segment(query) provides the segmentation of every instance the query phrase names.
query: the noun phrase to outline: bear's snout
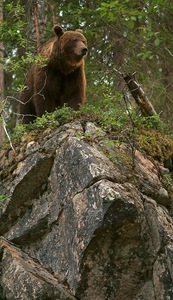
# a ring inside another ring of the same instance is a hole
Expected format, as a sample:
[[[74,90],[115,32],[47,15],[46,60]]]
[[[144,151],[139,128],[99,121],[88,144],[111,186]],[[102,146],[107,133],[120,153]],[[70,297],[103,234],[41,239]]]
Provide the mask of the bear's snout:
[[[83,41],[76,41],[76,44],[74,46],[74,53],[81,58],[85,56],[86,56],[86,55],[88,51],[88,49],[86,45]]]
[[[86,47],[82,49],[82,55],[85,56],[86,55],[88,51],[87,47]]]

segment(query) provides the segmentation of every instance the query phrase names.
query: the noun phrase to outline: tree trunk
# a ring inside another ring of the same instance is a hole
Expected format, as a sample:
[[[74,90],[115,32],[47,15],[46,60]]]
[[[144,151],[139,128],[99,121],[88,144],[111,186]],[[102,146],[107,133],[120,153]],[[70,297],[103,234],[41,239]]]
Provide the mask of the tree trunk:
[[[125,63],[124,47],[124,43],[123,32],[122,33],[120,29],[118,30],[119,34],[115,33],[114,32],[114,37],[113,54],[113,64],[116,69],[120,71],[122,71]],[[122,78],[118,76],[117,75],[114,82],[118,92],[122,92],[122,91],[124,88],[124,82]]]
[[[47,20],[48,2],[44,0],[35,0],[24,2],[26,1],[22,0],[23,4],[25,7],[26,14],[28,23],[28,34],[31,36],[35,43],[37,51],[37,53],[39,53],[41,46],[45,41],[46,31]]]
[[[41,52],[40,51],[40,39],[39,30],[38,17],[37,10],[38,12],[37,0],[34,0],[34,8],[33,12],[34,10],[33,14],[34,12],[34,16],[35,32],[36,37],[37,53]]]
[[[3,110],[3,106],[4,92],[4,75],[3,66],[1,62],[0,64],[0,144],[1,144],[4,138],[4,130],[2,122],[2,118],[1,118]],[[3,0],[0,0],[0,22],[3,22]],[[1,40],[0,45],[0,57],[1,61],[3,59],[4,51],[3,43]]]
[[[162,114],[163,119],[167,121],[170,121],[171,126],[172,124],[172,119],[173,101],[173,82],[172,84],[173,72],[172,63],[168,60],[164,60],[161,62],[162,74],[162,81],[164,85],[164,91],[163,93],[164,97],[164,101],[162,109],[163,113]]]

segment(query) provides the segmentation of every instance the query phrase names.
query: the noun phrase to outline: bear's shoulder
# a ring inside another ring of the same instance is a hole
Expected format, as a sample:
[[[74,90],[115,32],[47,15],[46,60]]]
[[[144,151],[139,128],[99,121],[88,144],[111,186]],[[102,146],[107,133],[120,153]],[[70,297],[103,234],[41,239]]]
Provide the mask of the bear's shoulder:
[[[50,58],[51,54],[52,54],[53,48],[55,43],[59,43],[58,42],[56,37],[54,37],[50,39],[45,43],[40,52],[40,55],[45,58]]]

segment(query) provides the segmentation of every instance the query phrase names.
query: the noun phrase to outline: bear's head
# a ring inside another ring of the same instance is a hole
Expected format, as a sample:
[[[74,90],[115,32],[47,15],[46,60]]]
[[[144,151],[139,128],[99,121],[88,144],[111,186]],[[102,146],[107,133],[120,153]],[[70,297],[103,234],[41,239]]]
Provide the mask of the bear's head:
[[[61,53],[61,57],[63,57],[68,64],[72,66],[80,65],[80,63],[83,59],[84,56],[86,56],[88,51],[86,38],[85,38],[81,30],[71,31],[63,31],[63,30],[59,25],[55,25],[54,27],[54,31],[58,40],[59,50]]]

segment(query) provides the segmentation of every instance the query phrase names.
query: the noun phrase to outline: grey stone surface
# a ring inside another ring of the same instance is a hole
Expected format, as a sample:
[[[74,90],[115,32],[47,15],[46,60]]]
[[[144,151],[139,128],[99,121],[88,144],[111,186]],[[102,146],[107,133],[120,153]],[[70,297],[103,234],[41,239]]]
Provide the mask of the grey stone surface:
[[[125,145],[121,146],[109,140],[104,132],[91,123],[87,123],[84,130],[79,122],[65,125],[45,135],[40,142],[34,141],[29,142],[24,148],[19,148],[16,154],[4,152],[0,156],[0,172],[1,176],[0,189],[0,195],[7,195],[7,200],[1,205],[0,228],[0,233],[3,237],[0,241],[1,256],[0,271],[0,299],[39,299],[124,300],[150,300],[173,299],[173,222],[170,212],[172,197],[160,180],[159,172],[154,163],[136,149],[135,154],[135,167],[132,171],[132,162],[131,151]],[[15,243],[15,247],[9,243]]]
[[[39,264],[29,257],[24,253],[11,244],[1,237],[0,240],[0,247],[1,263],[0,267],[1,271],[0,274],[0,278],[1,292],[0,299],[5,299],[12,300],[16,299],[25,300],[31,300],[35,299],[44,300],[52,300],[56,299],[71,300],[75,299],[69,292],[65,290],[63,286],[58,283],[58,280]]]

